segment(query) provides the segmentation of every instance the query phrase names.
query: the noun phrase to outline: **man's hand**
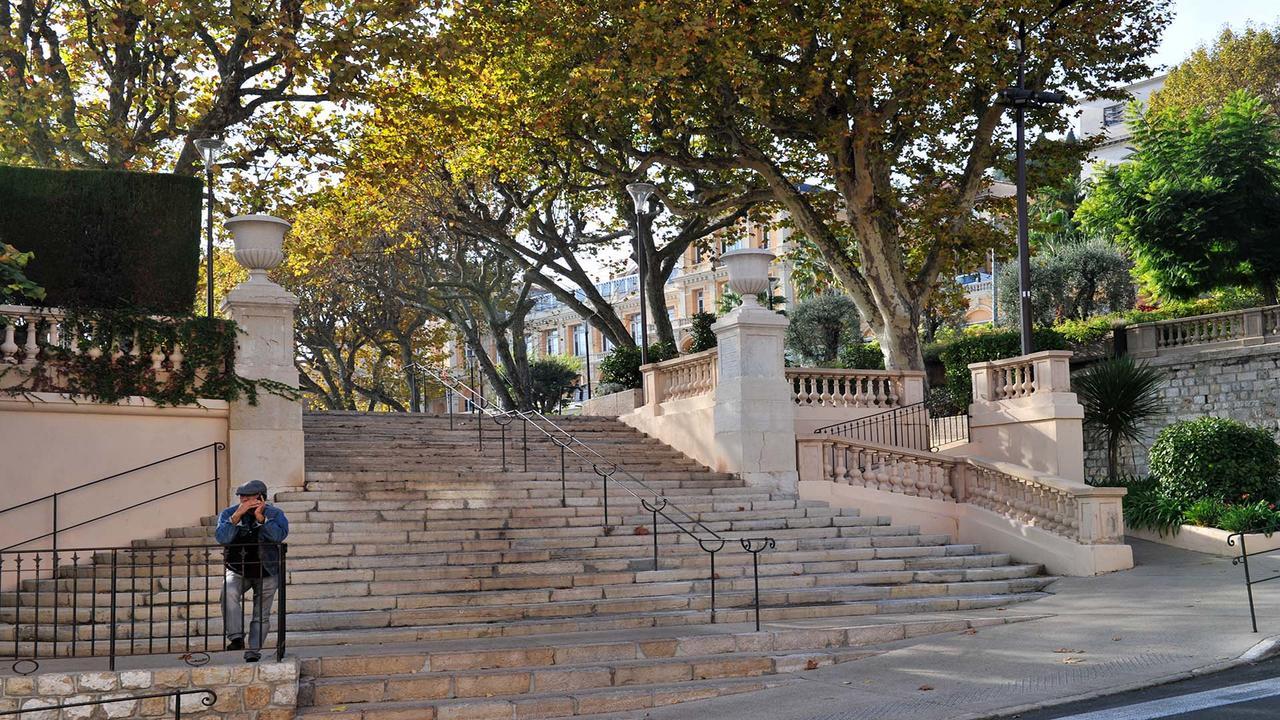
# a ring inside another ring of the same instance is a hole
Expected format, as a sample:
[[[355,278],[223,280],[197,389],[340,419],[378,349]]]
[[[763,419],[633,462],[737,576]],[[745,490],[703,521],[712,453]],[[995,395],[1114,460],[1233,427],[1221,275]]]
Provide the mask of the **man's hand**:
[[[255,518],[260,523],[265,522],[265,509],[267,505],[264,500],[259,499],[254,511]]]
[[[242,519],[244,515],[251,512],[255,512],[262,501],[257,498],[251,498],[242,501],[229,520],[233,523],[237,523]]]

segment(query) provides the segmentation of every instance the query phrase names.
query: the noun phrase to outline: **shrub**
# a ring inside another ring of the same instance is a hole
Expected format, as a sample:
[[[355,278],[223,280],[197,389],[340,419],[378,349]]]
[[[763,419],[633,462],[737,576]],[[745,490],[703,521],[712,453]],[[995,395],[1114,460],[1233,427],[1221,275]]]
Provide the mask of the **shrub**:
[[[1021,354],[1020,333],[1015,330],[981,330],[957,339],[942,350],[940,356],[945,369],[947,384],[955,398],[972,398],[972,385],[969,364],[1013,357]],[[1037,329],[1032,332],[1036,351],[1066,349],[1065,339],[1055,331],[1046,329]]]
[[[1261,500],[1256,502],[1226,507],[1220,517],[1217,526],[1229,532],[1270,532],[1280,528],[1280,512],[1277,512],[1275,504],[1265,500]]]
[[[596,385],[593,391],[593,395],[597,397],[621,392],[628,389],[619,384],[611,382],[601,382]]]
[[[614,384],[624,389],[635,389],[642,387],[642,376],[640,370],[640,350],[637,345],[617,346],[600,363],[601,382]],[[678,353],[673,345],[666,343],[654,343],[649,346],[648,355],[649,362],[653,363],[677,357]]]
[[[0,241],[12,242],[34,255],[25,269],[27,279],[45,289],[44,304],[61,307],[136,309],[169,314],[188,314],[196,287],[200,249],[201,182],[196,178],[119,171],[57,170],[0,166]]]
[[[1119,454],[1122,444],[1139,440],[1143,423],[1162,411],[1164,404],[1160,389],[1164,374],[1127,356],[1102,361],[1076,374],[1072,382],[1074,390],[1085,411],[1085,423],[1105,438],[1108,455],[1108,478],[1116,478],[1119,470]]]
[[[1063,319],[1085,320],[1101,313],[1122,311],[1133,307],[1136,299],[1130,271],[1132,265],[1120,250],[1104,240],[1088,240],[1061,244],[1031,257],[1031,281],[1033,322],[1046,326]],[[997,288],[1002,324],[1017,324],[1019,307],[1018,263],[1009,263],[1004,266],[997,279]]]
[[[1267,430],[1224,418],[1205,417],[1199,419],[1174,423],[1160,432],[1149,453],[1149,467],[1164,495],[1188,505],[1206,497],[1230,503],[1241,499],[1275,500],[1280,494],[1280,448]]]
[[[812,297],[799,302],[790,314],[791,322],[787,328],[785,340],[786,347],[802,362],[826,368],[834,364],[842,348],[858,335],[861,323],[860,316],[852,299],[842,294],[830,293]]]
[[[881,370],[885,369],[883,353],[878,341],[873,340],[869,342],[852,343],[844,346],[839,353],[839,365],[844,368],[851,369],[866,369]]]
[[[1211,498],[1203,498],[1186,508],[1183,515],[1183,523],[1204,527],[1219,528],[1223,515],[1231,508],[1219,500]]]
[[[544,413],[553,412],[564,400],[568,399],[577,386],[580,364],[572,358],[564,356],[551,356],[537,359],[529,363],[531,399],[536,409]]]
[[[717,317],[713,314],[706,312],[698,312],[691,316],[690,334],[693,339],[689,351],[694,353],[708,350],[717,346],[718,340],[711,328]]]
[[[1157,484],[1149,478],[1135,481],[1128,485],[1129,491],[1123,501],[1123,510],[1126,523],[1130,528],[1151,530],[1164,534],[1169,532],[1176,533],[1183,522],[1184,506],[1182,502],[1164,495]]]

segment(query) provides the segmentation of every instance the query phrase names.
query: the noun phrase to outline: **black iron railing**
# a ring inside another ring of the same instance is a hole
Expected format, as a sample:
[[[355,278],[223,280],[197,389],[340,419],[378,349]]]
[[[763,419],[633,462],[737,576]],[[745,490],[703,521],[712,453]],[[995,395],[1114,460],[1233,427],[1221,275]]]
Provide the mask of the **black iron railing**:
[[[52,713],[56,717],[72,717],[72,714],[58,715],[60,711],[73,708],[85,708],[157,698],[173,699],[173,719],[179,720],[183,717],[182,698],[189,696],[202,696],[199,701],[201,708],[211,708],[217,701],[217,695],[214,691],[205,689],[191,689],[187,690],[176,690],[138,695],[121,696],[87,701],[54,704],[43,699],[30,702],[26,708],[0,712],[0,716],[17,716],[38,713]],[[75,717],[89,717],[93,711],[82,711]]]
[[[443,387],[450,410],[450,428],[454,429],[453,406],[455,396],[466,402],[477,426],[477,449],[484,452],[484,421],[492,421],[499,432],[500,455],[503,472],[507,470],[507,426],[518,419],[521,423],[522,468],[528,472],[529,428],[558,448],[562,506],[567,506],[567,470],[569,456],[591,469],[602,481],[602,526],[609,527],[609,488],[611,480],[652,515],[653,556],[654,570],[660,569],[659,552],[660,518],[688,537],[710,556],[710,608],[713,623],[716,617],[716,584],[715,555],[731,540],[713,530],[622,466],[620,462],[607,457],[539,411],[498,410],[479,392],[448,371],[417,365],[418,370]],[[760,628],[760,604],[758,586],[758,553],[777,546],[772,537],[736,537],[745,551],[752,553],[756,590],[754,599],[756,628]]]
[[[225,620],[231,620],[223,605],[227,566],[224,546],[210,544],[151,547],[110,547],[51,550],[0,551],[0,657],[11,657],[14,671],[25,676],[38,670],[41,657],[105,657],[112,671],[119,656],[176,654],[189,665],[207,664],[210,653],[225,650]],[[287,544],[263,543],[255,546],[258,559],[233,557],[230,562],[249,578],[264,574],[276,579],[263,587],[263,596],[275,604],[275,657],[282,660],[286,647]],[[247,644],[253,627],[251,591],[240,602],[239,621]],[[272,607],[266,607],[267,620],[258,637],[264,645],[270,636]]]
[[[966,442],[969,436],[969,415],[961,414],[936,416],[925,401],[869,415],[865,417],[817,428],[814,433],[843,437],[859,441],[923,451],[937,451],[941,446],[956,442]]]
[[[157,501],[210,485],[213,513],[220,509],[219,487],[221,479],[217,454],[227,448],[223,442],[216,442],[161,459],[96,480],[0,510],[0,527],[4,524],[6,515],[21,510],[30,515],[40,504],[48,504],[51,531],[3,547],[0,552],[47,539],[52,550],[58,550],[60,534],[145,505],[152,505]],[[199,453],[212,450],[213,477],[158,495],[150,495],[140,501],[73,524],[60,526],[59,504],[61,500],[72,493],[185,457]]]
[[[1274,526],[1265,530],[1247,533],[1239,532],[1230,534],[1227,539],[1228,546],[1236,547],[1238,537],[1239,554],[1233,558],[1232,564],[1242,566],[1244,571],[1246,589],[1253,633],[1258,633],[1253,587],[1255,585],[1273,580],[1280,579],[1280,573],[1257,579],[1252,578],[1249,562],[1249,558],[1260,555],[1277,553],[1277,549],[1271,549],[1249,552],[1246,545],[1246,535],[1253,534],[1262,534],[1268,537],[1280,531],[1280,526]]]

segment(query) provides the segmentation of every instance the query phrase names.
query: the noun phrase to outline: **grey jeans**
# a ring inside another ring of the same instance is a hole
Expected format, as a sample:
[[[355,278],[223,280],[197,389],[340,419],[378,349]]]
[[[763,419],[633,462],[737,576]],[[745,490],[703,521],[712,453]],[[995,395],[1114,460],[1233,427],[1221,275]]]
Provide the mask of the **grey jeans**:
[[[244,628],[244,596],[251,588],[254,594],[249,632],[246,642],[246,649],[258,651],[262,648],[263,641],[270,628],[270,620],[274,596],[277,588],[277,578],[273,576],[256,579],[247,578],[228,569],[225,574],[225,579],[222,597],[222,607],[225,635],[230,640],[245,637]]]

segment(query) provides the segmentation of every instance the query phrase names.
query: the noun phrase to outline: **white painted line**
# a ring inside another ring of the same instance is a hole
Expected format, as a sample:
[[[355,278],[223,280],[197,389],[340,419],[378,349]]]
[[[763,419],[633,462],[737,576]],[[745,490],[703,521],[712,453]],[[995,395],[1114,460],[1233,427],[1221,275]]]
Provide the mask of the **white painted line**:
[[[1057,720],[1153,720],[1195,711],[1252,701],[1280,695],[1280,677],[1256,682],[1225,687],[1207,691],[1104,710],[1062,717]]]

